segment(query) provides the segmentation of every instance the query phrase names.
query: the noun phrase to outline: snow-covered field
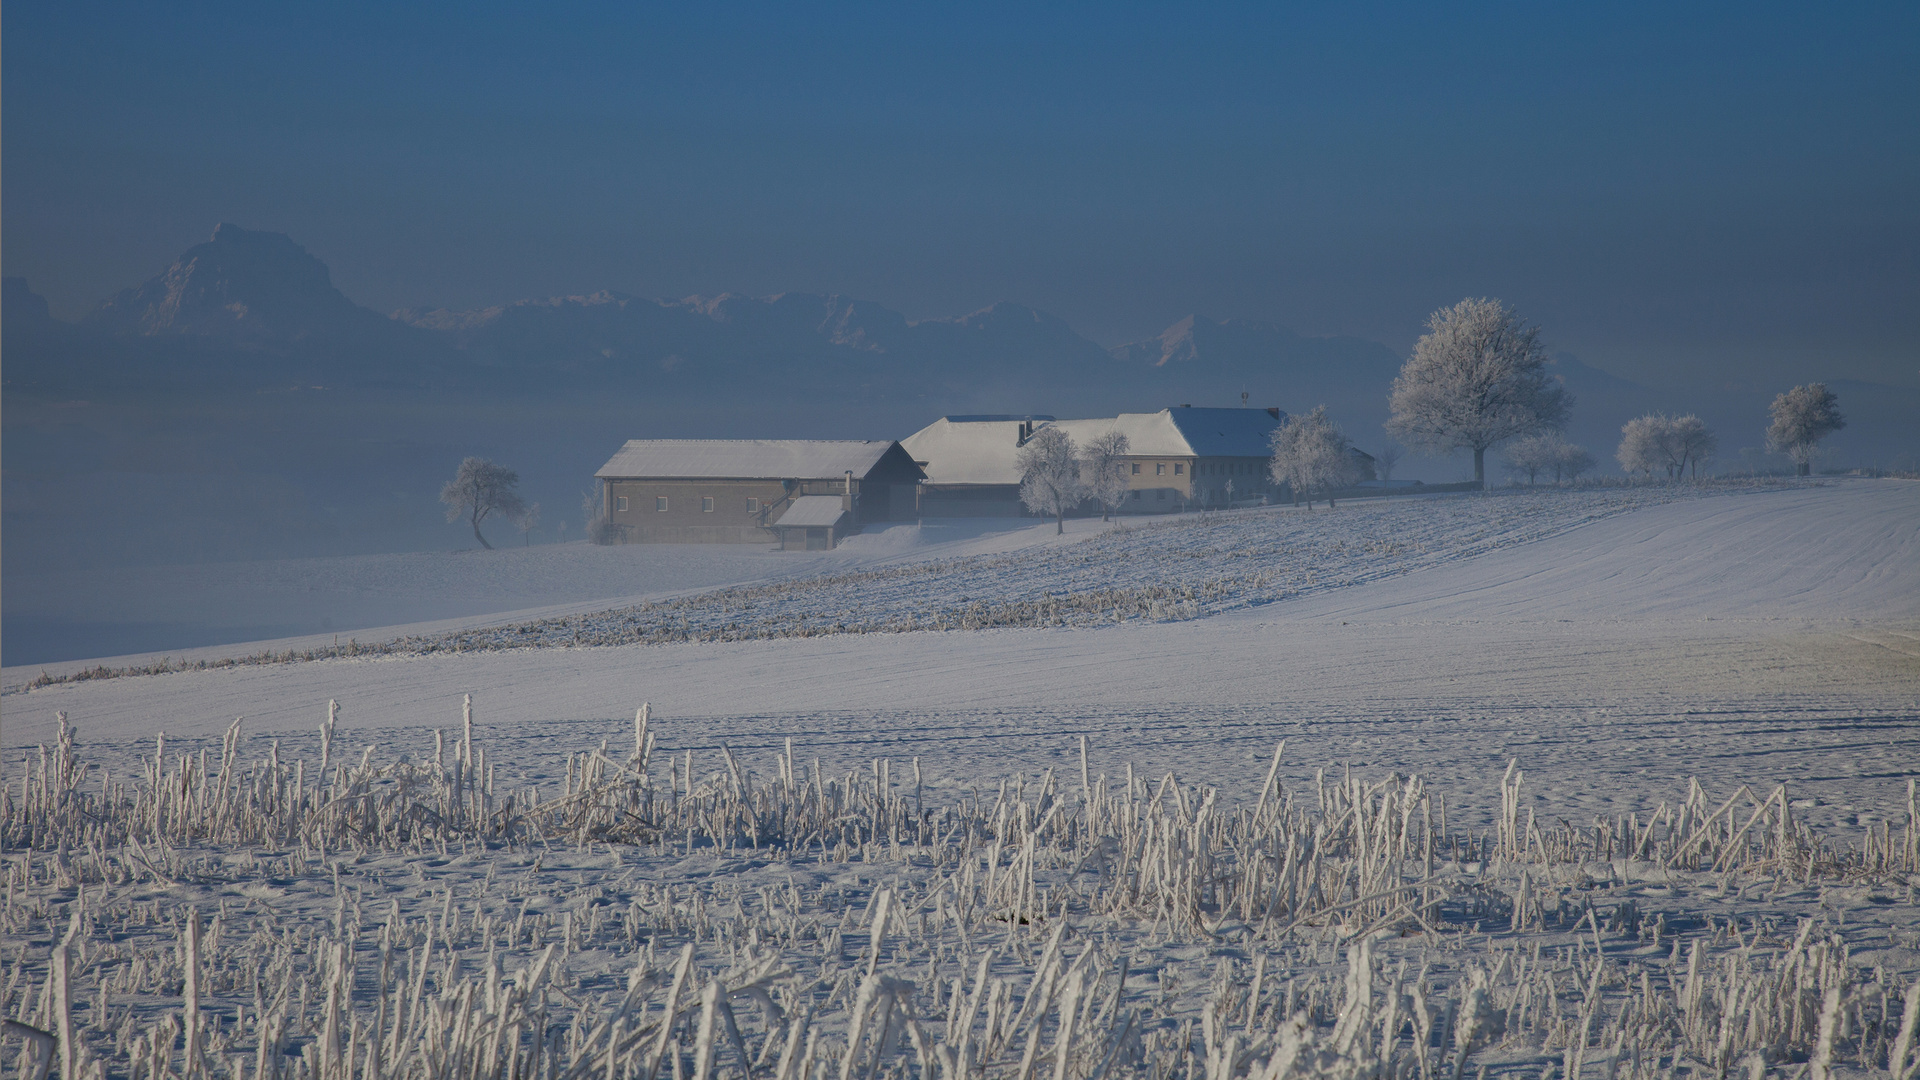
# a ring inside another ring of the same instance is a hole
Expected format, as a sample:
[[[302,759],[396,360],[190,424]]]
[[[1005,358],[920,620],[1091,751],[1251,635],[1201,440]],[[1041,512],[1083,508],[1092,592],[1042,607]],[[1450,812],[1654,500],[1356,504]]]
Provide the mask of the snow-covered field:
[[[879,529],[854,537],[832,552],[787,552],[742,545],[646,545],[599,547],[580,542],[534,546],[175,566],[140,566],[13,578],[6,580],[6,663],[16,666],[141,653],[221,652],[238,643],[292,638],[302,645],[330,641],[336,636],[385,637],[491,624],[510,619],[637,603],[720,586],[777,581],[905,559],[978,555],[1034,541],[1032,524],[1020,520],[970,519]],[[1097,522],[1074,522],[1076,539],[1097,526]]]
[[[49,951],[77,907],[75,1022],[114,1074],[152,1075],[149,1027],[185,1003],[182,903],[213,916],[194,1045],[220,1048],[206,1075],[314,1066],[315,1075],[453,1075],[447,1045],[621,1078],[657,1073],[1011,1075],[1422,1076],[1471,1068],[1531,1077],[1885,1073],[1912,1057],[1907,989],[1920,973],[1920,826],[1909,783],[1920,771],[1920,484],[1864,481],[1721,493],[1555,493],[1223,517],[987,551],[893,552],[857,573],[678,598],[635,613],[585,601],[544,648],[496,648],[498,630],[439,638],[464,648],[63,684],[5,696],[9,829],[8,877],[6,1014],[56,1021]],[[73,791],[147,793],[125,811],[32,811],[17,748],[55,739],[56,711],[78,726],[74,755],[110,768],[74,775]],[[572,628],[656,625],[666,612],[696,641],[575,648]],[[470,692],[486,795],[449,780]],[[844,633],[941,624],[979,604],[1046,616],[979,620],[997,629]],[[633,709],[647,700],[657,749],[643,770],[634,758]],[[207,836],[179,823],[208,820],[276,822],[264,833]],[[341,705],[326,777],[315,767],[329,698]],[[691,943],[695,964],[671,1009],[674,963]],[[765,631],[701,641],[702,619]],[[343,976],[330,941],[358,956],[359,976]],[[189,1037],[165,1038],[177,1072]]]

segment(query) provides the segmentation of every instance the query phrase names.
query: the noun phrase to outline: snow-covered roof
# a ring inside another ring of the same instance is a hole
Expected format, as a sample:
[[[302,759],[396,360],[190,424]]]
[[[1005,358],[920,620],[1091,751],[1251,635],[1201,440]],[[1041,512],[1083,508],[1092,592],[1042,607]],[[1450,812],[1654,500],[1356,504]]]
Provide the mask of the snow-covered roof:
[[[1056,421],[1048,426],[1064,430],[1077,448],[1084,448],[1092,441],[1110,431],[1118,431],[1127,436],[1129,456],[1158,457],[1176,457],[1193,456],[1194,451],[1168,416],[1167,409],[1156,413],[1122,413],[1115,417]]]
[[[1040,420],[1033,427],[1062,429],[1078,448],[1113,430],[1128,436],[1128,455],[1143,457],[1270,456],[1269,436],[1283,420],[1264,409],[1199,408],[1183,407],[1148,413],[1123,413],[1111,418]],[[921,462],[931,484],[1018,484],[1022,479],[1017,460],[1024,418],[946,416],[906,438],[901,444],[917,462]]]
[[[893,444],[889,441],[769,440],[630,440],[594,475],[598,478],[701,478],[838,479],[851,470],[858,479],[869,473]]]
[[[1270,434],[1285,420],[1286,413],[1258,408],[1211,408],[1177,407],[1165,411],[1197,456],[1267,457],[1271,454]]]
[[[775,528],[795,526],[832,526],[838,523],[845,512],[841,496],[811,495],[796,498],[774,524]]]
[[[943,418],[956,423],[968,423],[1002,421],[1051,421],[1057,418],[1047,414],[950,414]]]
[[[1016,463],[1023,420],[975,420],[957,417],[944,417],[902,440],[902,446],[916,462],[922,462],[930,484],[1018,484],[1023,477]]]

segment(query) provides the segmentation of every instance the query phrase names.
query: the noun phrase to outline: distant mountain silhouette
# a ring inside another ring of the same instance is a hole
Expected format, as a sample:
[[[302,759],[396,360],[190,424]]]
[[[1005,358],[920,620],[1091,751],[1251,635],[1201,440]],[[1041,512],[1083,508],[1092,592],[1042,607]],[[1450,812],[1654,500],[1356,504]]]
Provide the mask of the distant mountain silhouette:
[[[1012,381],[1048,387],[1113,379],[1121,372],[1104,351],[1056,317],[1017,304],[1003,303],[961,317],[913,321],[879,304],[836,295],[789,293],[757,298],[732,294],[659,301],[602,291],[591,295],[532,300],[472,311],[401,310],[393,318],[410,326],[442,333],[471,361],[491,369],[584,372],[681,384],[712,378],[756,377],[784,385],[792,381],[828,393],[852,389],[916,396],[942,390],[972,394]]]
[[[1146,376],[1147,384],[1198,404],[1235,405],[1243,393],[1249,405],[1278,406],[1295,413],[1324,403],[1352,437],[1364,447],[1376,444],[1386,413],[1386,397],[1403,358],[1383,344],[1361,338],[1304,336],[1273,323],[1238,319],[1219,320],[1192,315],[1173,323],[1161,335],[1115,347],[1110,353],[1124,365]]]
[[[1116,347],[1111,353],[1122,361],[1175,371],[1193,364],[1250,372],[1286,371],[1320,378],[1331,368],[1346,376],[1368,381],[1389,380],[1397,373],[1402,358],[1380,343],[1352,337],[1305,337],[1277,324],[1243,319],[1214,320],[1192,314],[1168,327],[1158,336]]]
[[[224,222],[216,227],[209,241],[190,248],[161,274],[101,302],[85,321],[110,333],[150,335],[181,334],[249,341],[281,343],[338,334],[344,325],[363,323],[371,312],[356,306],[332,285],[327,266],[286,235],[244,229]]]
[[[0,281],[0,316],[10,325],[26,328],[40,328],[53,321],[48,303],[45,298],[33,292],[24,277],[8,276]]]
[[[753,395],[786,402],[886,403],[931,414],[959,410],[1083,412],[1154,408],[1180,402],[1235,404],[1243,391],[1250,403],[1300,409],[1322,401],[1375,416],[1399,359],[1383,345],[1358,339],[1305,337],[1269,323],[1188,317],[1155,338],[1107,351],[1052,314],[1007,301],[957,317],[912,320],[880,304],[839,295],[789,293],[759,297],[732,294],[662,301],[610,292],[526,300],[473,310],[407,309],[384,316],[355,303],[332,284],[328,266],[288,236],[223,223],[156,277],[103,301],[77,327],[51,322],[24,283],[9,286],[6,320],[9,341],[36,343],[8,371],[9,384],[170,384],[371,386],[412,385],[549,395],[604,390],[702,402]]]

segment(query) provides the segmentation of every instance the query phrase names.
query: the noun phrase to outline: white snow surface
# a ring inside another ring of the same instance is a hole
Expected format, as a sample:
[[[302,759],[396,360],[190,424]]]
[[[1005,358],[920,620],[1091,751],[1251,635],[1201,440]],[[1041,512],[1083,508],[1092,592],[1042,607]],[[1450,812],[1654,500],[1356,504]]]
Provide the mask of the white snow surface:
[[[274,754],[313,762],[329,698],[343,706],[332,759],[434,757],[434,728],[458,734],[461,694],[474,695],[477,738],[506,783],[557,793],[577,750],[632,744],[634,706],[650,700],[662,754],[686,755],[686,779],[725,775],[721,746],[764,779],[786,745],[839,771],[890,756],[893,788],[925,768],[932,806],[961,789],[1050,768],[1071,789],[1084,735],[1093,773],[1116,777],[1129,767],[1218,788],[1225,804],[1252,802],[1283,737],[1282,781],[1305,801],[1317,769],[1428,774],[1451,810],[1451,832],[1485,827],[1509,759],[1526,768],[1525,819],[1579,824],[1678,803],[1694,776],[1717,804],[1739,784],[1790,786],[1794,818],[1845,842],[1885,823],[1902,836],[1907,783],[1920,765],[1920,484],[1868,480],[1699,497],[1662,491],[1417,501],[1240,515],[1101,533],[1094,521],[1057,540],[1044,527],[929,542],[926,532],[886,532],[781,574],[832,573],[768,588],[768,619],[943,604],[942,588],[1001,598],[1226,581],[1196,618],[1040,629],[877,633],[656,645],[527,648],[250,666],[65,684],[5,695],[0,780],[16,781],[21,748],[50,737],[58,711],[78,724],[81,756],[129,776],[159,729],[180,766],[243,715],[242,762]],[[330,925],[351,928],[371,972],[375,924],[462,926],[469,970],[511,926],[507,971],[524,971],[559,929],[568,1001],[617,999],[636,957],[670,957],[696,919],[750,921],[792,896],[791,924],[820,933],[787,951],[825,964],[795,992],[815,996],[881,944],[854,920],[884,883],[922,901],[963,878],[905,848],[838,863],[812,852],[546,842],[537,846],[325,853],[150,847],[191,870],[174,880],[95,885],[82,1004],[107,1003],[106,977],[175,955],[172,913],[194,904],[230,930],[207,935],[218,962],[261,943],[312,941]],[[1549,963],[1577,1007],[1587,941],[1612,964],[1645,966],[1679,987],[1683,937],[1707,965],[1777,956],[1796,935],[1843,936],[1852,964],[1882,970],[1879,1019],[1918,968],[1913,879],[1837,881],[1687,872],[1625,859],[1537,871],[1559,917],[1521,934],[1470,916],[1430,937],[1384,930],[1378,948],[1448,978],[1495,952]],[[1154,920],[1099,924],[1135,965],[1115,988],[1184,1018],[1260,951],[1287,986],[1346,979],[1329,924],[1272,942],[1177,936]],[[51,853],[10,854],[7,919],[14,920],[14,879],[28,882],[12,946],[33,1002],[70,892]],[[974,945],[999,949],[996,970],[1027,985],[1040,926],[1003,918],[960,956],[892,944],[893,970],[935,981],[970,971]],[[1562,1057],[1529,1037],[1487,1049],[1479,1062],[1507,1080],[1549,1072]],[[1630,895],[1671,937],[1643,946],[1640,931],[1576,922],[1582,898],[1622,905]],[[113,994],[118,1016],[156,1017],[179,1005],[170,982],[162,992]],[[734,961],[739,928],[723,943],[709,930],[697,964],[713,975]],[[621,913],[643,914],[660,950],[621,941]],[[618,558],[666,568],[672,549],[615,549]],[[739,581],[775,563],[737,550]],[[695,583],[635,576],[637,594]],[[1767,1076],[1802,1076],[1805,1065],[1766,1060]],[[237,974],[217,1007],[245,1006]],[[690,598],[695,617],[736,601]],[[1849,1058],[1832,1075],[1881,1076]],[[605,598],[573,608],[609,623]],[[457,625],[501,627],[516,617],[496,614]]]
[[[551,777],[562,755],[622,733],[640,701],[654,704],[664,750],[767,755],[792,736],[800,753],[848,766],[882,756],[921,758],[932,784],[953,787],[1070,760],[1083,734],[1109,773],[1129,762],[1250,795],[1278,738],[1289,739],[1285,776],[1306,781],[1320,767],[1429,773],[1485,811],[1508,759],[1518,757],[1552,812],[1573,818],[1647,808],[1696,777],[1713,788],[1784,781],[1821,803],[1813,822],[1856,827],[1893,813],[1920,758],[1920,484],[1864,481],[1665,501],[1402,575],[1368,579],[1193,620],[1054,629],[920,632],[622,647],[526,649],[248,667],[63,685],[6,697],[6,747],[44,741],[63,710],[97,752],[144,743],[159,729],[184,750],[244,715],[249,734],[309,740],[329,698],[343,705],[343,738],[408,747],[457,722],[461,694],[472,693],[488,742],[506,747],[528,783]],[[1348,506],[1309,520],[1357,530],[1350,541],[1412,536],[1465,501]],[[1093,549],[1071,536],[1030,563],[1045,568]],[[1137,573],[1178,575],[1179,546]],[[973,553],[1011,539],[966,541]]]
[[[782,552],[770,545],[674,544],[595,546],[583,542],[324,558],[106,569],[9,581],[5,600],[11,617],[113,627],[152,625],[176,628],[187,646],[103,659],[113,664],[173,656],[218,657],[265,647],[307,647],[350,637],[373,640],[635,604],[723,586],[780,581],[907,559],[960,557],[1001,552],[1052,539],[1052,532],[1024,519],[949,519],[924,526],[894,525],[856,535],[829,552]],[[1077,540],[1103,527],[1098,521],[1069,522],[1070,537]],[[14,665],[33,672],[73,667],[74,663]]]

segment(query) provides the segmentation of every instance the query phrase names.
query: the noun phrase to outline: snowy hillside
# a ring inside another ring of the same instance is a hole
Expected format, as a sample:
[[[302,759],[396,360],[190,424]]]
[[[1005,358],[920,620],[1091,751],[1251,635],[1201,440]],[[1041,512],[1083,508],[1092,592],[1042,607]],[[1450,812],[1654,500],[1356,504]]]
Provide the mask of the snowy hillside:
[[[1644,1080],[1885,1076],[1911,1060],[1920,1005],[1920,801],[1920,484],[1864,481],[1741,491],[1518,496],[1225,516],[1029,544],[1031,533],[969,538],[932,555],[896,535],[825,578],[720,590],[640,610],[801,626],[975,603],[1194,589],[1193,608],[1112,622],[1092,607],[1049,628],[826,634],[648,645],[482,649],[237,667],[64,684],[8,694],[0,929],[13,951],[0,1011],[69,1036],[74,1066],[212,1080],[438,1077],[468,1059],[536,1075],[837,1077],[865,1061],[877,1075],[1070,1078],[1212,1076],[1438,1076]]]
[[[645,699],[676,720],[676,746],[771,746],[790,734],[831,760],[913,753],[953,780],[1063,749],[1082,732],[1151,766],[1199,770],[1224,785],[1253,783],[1262,744],[1291,731],[1306,761],[1449,771],[1469,790],[1484,790],[1510,750],[1536,746],[1543,776],[1590,777],[1596,761],[1567,755],[1569,732],[1639,749],[1631,760],[1601,759],[1636,791],[1701,770],[1733,774],[1794,747],[1790,773],[1852,778],[1880,771],[1865,754],[1916,753],[1912,732],[1920,586],[1920,485],[1870,481],[1677,499],[1586,523],[1597,506],[1566,494],[1249,516],[1113,533],[1077,543],[698,596],[656,607],[670,618],[744,620],[752,604],[767,604],[768,618],[834,619],[967,609],[987,597],[1054,619],[1043,598],[1229,581],[1211,618],[1142,617],[1117,625],[1093,607],[1075,629],[856,634],[601,648],[519,648],[273,665],[59,686],[9,698],[9,746],[48,738],[55,710],[66,710],[90,740],[213,735],[238,714],[254,729],[310,738],[316,708],[336,697],[355,726],[384,732],[443,725],[460,693],[474,692],[487,730],[533,751],[565,732],[595,732]],[[1829,722],[1853,733],[1807,748],[1803,735]],[[1701,740],[1743,753],[1700,757]],[[1244,556],[1256,530],[1265,530],[1261,557]],[[14,668],[6,677],[15,686],[38,672]],[[1899,770],[1877,784],[1891,795]]]

